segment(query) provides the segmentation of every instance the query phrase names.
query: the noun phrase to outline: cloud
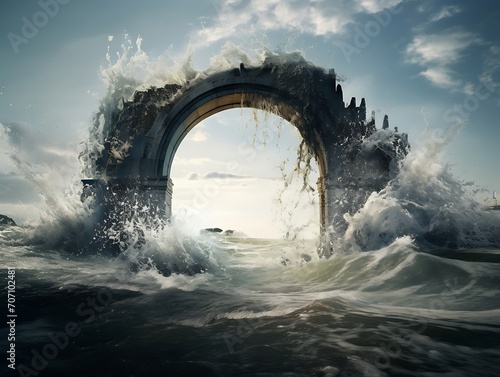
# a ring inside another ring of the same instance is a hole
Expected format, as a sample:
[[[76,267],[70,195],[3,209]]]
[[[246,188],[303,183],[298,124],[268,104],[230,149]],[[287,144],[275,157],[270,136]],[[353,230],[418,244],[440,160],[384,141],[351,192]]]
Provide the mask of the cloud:
[[[191,173],[188,178],[188,180],[210,179],[234,179],[251,178],[247,176],[236,175],[230,173],[213,171],[206,174],[202,177],[197,173]]]
[[[429,68],[421,72],[420,74],[434,84],[440,87],[445,88],[451,88],[457,86],[457,81],[453,78],[450,70],[445,67],[432,67],[434,68]]]
[[[236,179],[247,178],[249,177],[237,175],[229,173],[221,172],[209,172],[203,177],[206,179]]]
[[[378,13],[386,9],[391,9],[396,7],[401,4],[404,0],[359,0],[356,2],[360,3],[361,7],[369,13]]]
[[[462,12],[463,9],[457,6],[450,5],[452,6],[446,6],[442,7],[439,11],[433,14],[430,19],[431,22],[436,22],[442,19],[454,16],[455,15]]]
[[[274,0],[255,0],[245,1],[226,0],[219,2],[218,13],[212,26],[205,27],[198,34],[199,42],[205,44],[217,41],[237,35],[245,35],[254,34],[259,31],[283,30],[296,31],[322,37],[341,34],[346,30],[346,25],[352,23],[356,14],[376,13],[393,8],[401,4],[405,0],[341,0],[334,2],[330,1]]]
[[[200,130],[198,130],[189,139],[195,142],[201,142],[207,140],[208,134]]]
[[[461,80],[455,77],[452,65],[458,63],[463,56],[465,50],[471,46],[482,43],[482,40],[475,34],[457,27],[446,30],[438,34],[422,34],[415,36],[412,42],[407,46],[406,50],[407,62],[419,65],[426,68],[420,74],[427,79],[433,84],[439,87],[451,89],[457,89],[461,84]]]
[[[481,40],[474,34],[458,28],[453,28],[444,31],[440,34],[422,35],[417,35],[406,49],[409,62],[417,64],[425,64],[429,63],[438,64],[448,64],[457,62],[461,57],[464,50],[473,44],[481,43]]]

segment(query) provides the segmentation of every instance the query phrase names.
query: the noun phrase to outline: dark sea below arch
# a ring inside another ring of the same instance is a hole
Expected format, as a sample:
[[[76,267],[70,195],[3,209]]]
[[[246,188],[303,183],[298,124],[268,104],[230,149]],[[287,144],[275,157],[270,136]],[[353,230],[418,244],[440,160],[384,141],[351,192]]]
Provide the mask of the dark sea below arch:
[[[372,252],[337,253],[328,259],[318,258],[315,241],[294,241],[186,235],[173,228],[162,241],[165,248],[147,249],[119,257],[71,253],[59,248],[50,248],[45,244],[25,243],[27,228],[7,227],[0,231],[0,265],[4,284],[3,315],[0,333],[3,354],[0,375],[43,376],[468,376],[499,376],[500,371],[500,249],[494,248],[420,250],[409,237],[401,237],[388,246]],[[9,368],[7,340],[10,330],[6,323],[8,267],[15,273],[15,371]],[[202,257],[210,261],[197,273],[182,269],[181,265],[194,265]]]

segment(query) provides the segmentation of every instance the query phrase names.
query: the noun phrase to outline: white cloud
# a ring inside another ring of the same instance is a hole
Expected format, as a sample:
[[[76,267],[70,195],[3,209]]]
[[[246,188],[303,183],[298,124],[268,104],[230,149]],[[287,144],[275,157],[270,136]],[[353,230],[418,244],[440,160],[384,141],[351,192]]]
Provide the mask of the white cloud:
[[[457,81],[453,78],[450,70],[445,67],[439,66],[437,67],[429,68],[421,72],[420,74],[434,84],[440,87],[445,88],[452,88],[457,85]]]
[[[420,35],[416,36],[411,44],[406,49],[410,62],[419,64],[423,63],[425,64],[429,63],[446,64],[457,62],[461,57],[464,50],[470,46],[481,42],[481,39],[474,34],[458,28],[453,28],[447,30],[440,34]]]
[[[360,3],[361,7],[370,13],[377,13],[382,11],[385,9],[389,9],[394,8],[401,4],[404,0],[358,0],[358,3]]]
[[[355,16],[361,13],[376,13],[396,7],[406,0],[340,0],[335,2],[329,1],[303,1],[295,0],[291,1],[279,0],[253,0],[242,2],[230,0],[224,0],[221,5],[212,25],[204,28],[198,34],[201,43],[205,44],[240,35],[253,34],[257,31],[282,30],[293,30],[318,36],[329,36],[344,33],[346,25],[352,23]]]
[[[203,177],[206,179],[236,179],[247,178],[249,177],[237,175],[229,173],[223,172],[209,172]]]
[[[233,174],[225,172],[221,172],[213,171],[208,173],[207,173],[202,177],[197,173],[191,173],[188,178],[188,180],[210,179],[220,179],[224,180],[229,179],[234,179],[251,178],[251,177]]]
[[[201,142],[207,140],[208,135],[204,132],[200,130],[198,130],[190,137],[190,141],[191,140],[195,142]]]
[[[462,12],[462,8],[455,6],[451,5],[453,6],[445,6],[442,8],[437,12],[431,16],[430,21],[435,22],[445,18],[451,17],[461,12]]]
[[[471,46],[482,43],[482,41],[477,35],[457,27],[442,31],[444,32],[437,34],[422,34],[415,36],[413,40],[406,48],[407,62],[419,65],[426,68],[420,74],[436,86],[451,89],[457,89],[461,84],[461,80],[455,77],[452,65],[458,63],[463,56],[465,50]]]

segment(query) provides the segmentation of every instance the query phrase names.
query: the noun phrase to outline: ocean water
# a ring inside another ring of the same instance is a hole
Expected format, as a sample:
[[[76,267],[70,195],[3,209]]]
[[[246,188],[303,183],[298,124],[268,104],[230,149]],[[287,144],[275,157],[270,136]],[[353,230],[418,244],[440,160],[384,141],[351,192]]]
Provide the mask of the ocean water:
[[[403,162],[399,176],[382,191],[373,193],[359,212],[344,216],[349,225],[345,236],[335,242],[331,258],[320,258],[318,239],[273,240],[200,234],[184,227],[135,218],[116,224],[127,236],[113,234],[114,227],[96,230],[91,199],[80,201],[81,185],[62,174],[52,185],[36,184],[44,199],[44,215],[40,221],[20,227],[0,227],[0,274],[6,290],[15,279],[15,370],[8,368],[9,348],[3,346],[10,333],[5,310],[0,330],[3,358],[0,375],[43,376],[441,376],[500,376],[500,215],[483,209],[466,187],[454,178],[438,157],[446,143],[430,136],[420,149],[413,150]],[[145,61],[148,68],[155,67],[138,47],[136,55],[121,59],[101,74],[113,84],[102,106],[118,106],[119,97],[145,85],[136,80],[130,62]],[[86,152],[99,150],[101,123],[92,129]],[[103,235],[123,242],[120,255],[112,252],[99,240]],[[213,60],[220,67],[242,57],[232,51]],[[185,81],[185,67],[166,78],[154,69],[156,79]],[[16,160],[19,168],[37,183],[30,169],[37,170],[35,163]],[[87,155],[82,155],[83,173],[92,169]],[[65,177],[68,189],[57,191]],[[7,309],[7,295],[3,295],[3,310]]]
[[[420,251],[407,236],[386,247],[370,252],[339,253],[326,260],[318,258],[315,242],[233,238],[185,235],[173,227],[156,243],[165,247],[131,252],[119,257],[70,253],[63,249],[51,249],[42,244],[23,244],[27,230],[11,228],[1,231],[1,265],[15,268],[16,322],[16,372],[9,375],[72,376],[449,376],[497,376],[500,371],[500,248]],[[4,359],[1,374],[9,376]],[[6,340],[8,330],[4,327],[0,335]],[[170,272],[176,263],[179,272]]]

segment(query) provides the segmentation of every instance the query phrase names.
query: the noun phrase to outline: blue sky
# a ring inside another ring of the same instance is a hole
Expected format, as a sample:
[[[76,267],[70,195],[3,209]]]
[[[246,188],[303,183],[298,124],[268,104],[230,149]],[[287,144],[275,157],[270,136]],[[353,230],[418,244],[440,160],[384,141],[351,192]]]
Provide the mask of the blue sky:
[[[0,121],[2,125],[0,165],[0,211],[22,221],[37,216],[40,198],[29,179],[35,172],[48,182],[65,181],[56,174],[67,168],[74,183],[78,180],[77,161],[79,142],[87,137],[90,120],[106,90],[99,73],[109,47],[112,59],[123,43],[142,37],[141,48],[150,60],[172,65],[190,55],[195,69],[207,69],[211,59],[230,43],[249,53],[264,49],[290,51],[301,50],[307,59],[320,66],[334,69],[343,79],[344,97],[365,97],[369,111],[374,109],[379,127],[384,113],[389,115],[391,124],[408,133],[413,147],[418,148],[427,137],[444,142],[443,160],[452,163],[456,176],[487,190],[500,190],[499,164],[500,62],[500,5],[494,0],[464,1],[344,0],[281,1],[277,0],[140,1],[52,0],[29,1],[3,0],[0,4]],[[315,220],[315,207],[307,204],[309,197],[293,211],[298,219],[279,219],[288,211],[275,206],[280,190],[281,162],[293,156],[297,139],[291,126],[285,124],[280,139],[258,150],[258,157],[247,161],[249,156],[242,156],[240,178],[226,178],[219,186],[220,192],[209,200],[197,225],[240,229],[253,235],[270,236],[283,232],[283,222],[300,228]],[[194,197],[220,169],[220,164],[242,143],[263,130],[252,130],[250,113],[233,110],[210,118],[193,130],[179,150],[174,167],[174,207],[188,208]],[[279,120],[267,119],[269,130],[279,124]],[[17,166],[8,155],[14,150],[19,159]],[[449,146],[445,138],[457,132]]]

